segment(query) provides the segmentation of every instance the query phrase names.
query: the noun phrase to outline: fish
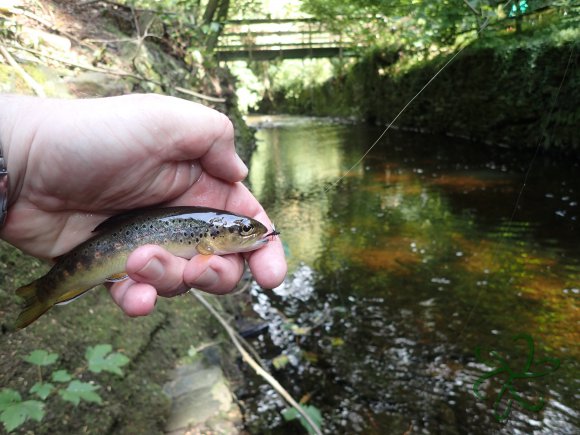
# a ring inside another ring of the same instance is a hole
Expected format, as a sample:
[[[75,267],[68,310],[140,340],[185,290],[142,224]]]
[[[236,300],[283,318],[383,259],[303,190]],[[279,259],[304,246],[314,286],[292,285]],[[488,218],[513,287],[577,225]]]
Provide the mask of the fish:
[[[21,329],[31,324],[55,305],[69,303],[99,284],[121,281],[127,278],[125,264],[131,252],[142,245],[153,244],[161,246],[174,255],[188,259],[196,255],[219,255],[248,252],[264,247],[272,238],[280,233],[273,228],[269,233],[264,224],[252,218],[222,210],[193,206],[172,207],[134,210],[111,217],[99,224],[93,231],[95,235],[80,244],[67,253],[55,259],[56,263],[44,276],[16,290],[16,294],[24,299],[24,306],[15,323],[16,329]]]

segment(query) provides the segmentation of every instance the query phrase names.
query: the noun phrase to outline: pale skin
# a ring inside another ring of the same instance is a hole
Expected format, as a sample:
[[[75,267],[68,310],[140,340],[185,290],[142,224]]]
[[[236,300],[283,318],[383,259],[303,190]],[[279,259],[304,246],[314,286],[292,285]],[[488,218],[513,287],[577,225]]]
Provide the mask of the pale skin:
[[[156,95],[140,95],[84,100],[56,100],[0,95],[0,140],[10,176],[8,216],[0,237],[27,253],[40,258],[51,259],[63,254],[89,237],[94,227],[108,217],[128,209],[150,206],[179,205],[197,205],[223,209],[255,218],[271,229],[272,225],[262,206],[241,182],[247,175],[247,168],[235,152],[233,127],[227,117],[202,105],[175,98]],[[129,257],[125,267],[130,279],[110,285],[111,296],[128,316],[143,316],[153,311],[157,296],[174,296],[192,287],[220,295],[232,290],[241,279],[245,258],[257,282],[266,289],[278,286],[286,275],[286,265],[281,241],[277,237],[261,249],[244,255],[208,256],[198,255],[189,260],[173,256],[161,247],[149,245],[138,248]]]

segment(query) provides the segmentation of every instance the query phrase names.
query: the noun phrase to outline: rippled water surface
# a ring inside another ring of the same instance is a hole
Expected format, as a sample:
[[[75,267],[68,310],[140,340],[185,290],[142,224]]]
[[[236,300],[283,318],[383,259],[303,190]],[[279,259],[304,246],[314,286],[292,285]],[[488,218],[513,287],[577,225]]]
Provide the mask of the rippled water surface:
[[[453,139],[392,132],[357,167],[347,172],[379,135],[380,129],[301,118],[253,118],[258,128],[258,147],[252,161],[250,180],[253,190],[269,211],[286,244],[290,273],[284,285],[272,291],[252,289],[255,310],[270,324],[269,333],[253,341],[277,378],[298,399],[321,410],[326,433],[578,433],[579,316],[577,303],[580,284],[580,169],[577,162],[540,151],[534,160],[533,153],[498,147],[482,146]],[[301,426],[285,422],[279,413],[284,407],[271,388],[255,378],[253,388],[244,399],[248,428],[254,433],[294,433]],[[474,384],[485,375],[489,378],[479,386],[480,399],[473,394]]]

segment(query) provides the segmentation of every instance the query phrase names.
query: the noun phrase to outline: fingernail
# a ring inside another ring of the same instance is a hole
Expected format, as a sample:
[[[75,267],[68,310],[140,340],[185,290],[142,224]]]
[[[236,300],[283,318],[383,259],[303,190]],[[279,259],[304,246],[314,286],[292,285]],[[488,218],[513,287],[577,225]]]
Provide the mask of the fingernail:
[[[156,281],[162,278],[164,273],[164,269],[162,264],[158,259],[154,257],[141,269],[137,273],[144,278],[152,281]]]
[[[192,287],[209,288],[216,284],[219,278],[217,273],[210,267],[208,267],[205,272],[204,272],[197,278],[193,284],[192,282]]]

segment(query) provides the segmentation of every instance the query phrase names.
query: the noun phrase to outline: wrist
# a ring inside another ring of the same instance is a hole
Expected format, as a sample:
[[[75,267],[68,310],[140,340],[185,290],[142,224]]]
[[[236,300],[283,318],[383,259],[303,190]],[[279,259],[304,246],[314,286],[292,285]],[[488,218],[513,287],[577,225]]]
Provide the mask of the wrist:
[[[0,142],[0,228],[2,228],[5,222],[7,213],[8,193],[9,184],[8,173],[5,162],[3,154],[2,144]]]
[[[4,201],[9,215],[11,205],[17,201],[23,184],[30,145],[30,141],[34,135],[33,128],[27,128],[24,122],[32,105],[36,99],[32,97],[24,97],[13,95],[0,95],[0,145],[4,166],[0,166],[0,194],[5,195],[5,200],[0,197],[0,201]],[[2,175],[3,167],[9,175]],[[1,183],[5,183],[5,190],[3,187]]]

